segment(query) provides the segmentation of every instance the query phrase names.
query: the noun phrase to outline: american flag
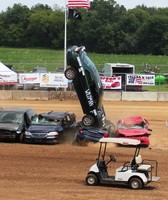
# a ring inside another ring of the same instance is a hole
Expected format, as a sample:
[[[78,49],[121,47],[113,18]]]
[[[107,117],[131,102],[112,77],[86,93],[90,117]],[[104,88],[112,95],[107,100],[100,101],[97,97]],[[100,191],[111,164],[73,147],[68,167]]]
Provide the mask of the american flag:
[[[89,9],[90,7],[90,5],[89,0],[68,0],[68,8],[84,8]]]

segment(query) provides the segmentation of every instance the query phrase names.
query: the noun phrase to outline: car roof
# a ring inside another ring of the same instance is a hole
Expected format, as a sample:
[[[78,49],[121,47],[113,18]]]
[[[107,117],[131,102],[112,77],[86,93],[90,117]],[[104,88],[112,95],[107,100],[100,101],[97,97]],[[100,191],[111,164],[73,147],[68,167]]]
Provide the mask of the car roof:
[[[55,111],[51,111],[51,112],[39,114],[40,115],[47,118],[52,119],[62,119],[68,114],[74,114],[72,113],[67,112]]]
[[[140,144],[140,140],[133,139],[123,138],[113,138],[107,137],[109,138],[102,138],[98,141],[101,143],[112,143],[126,145],[136,145]]]

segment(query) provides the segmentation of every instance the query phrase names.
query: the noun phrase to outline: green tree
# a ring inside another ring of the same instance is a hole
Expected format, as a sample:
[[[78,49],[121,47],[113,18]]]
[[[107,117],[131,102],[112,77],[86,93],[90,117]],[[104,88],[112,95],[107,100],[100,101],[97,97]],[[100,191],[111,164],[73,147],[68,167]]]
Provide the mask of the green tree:
[[[29,18],[29,24],[27,28],[27,36],[29,39],[29,45],[33,47],[50,47],[51,43],[49,39],[48,33],[49,21],[49,17],[52,11],[47,9],[47,11],[44,9],[33,9],[33,11]]]
[[[8,7],[7,11],[1,14],[1,20],[4,20],[2,21],[1,22],[1,27],[2,25],[5,31],[4,36],[3,45],[10,46],[22,47],[25,46],[26,42],[25,40],[26,36],[26,34],[25,30],[28,24],[28,21],[30,13],[29,9],[27,6],[23,6],[20,4],[14,4],[14,6],[12,8]]]
[[[48,29],[49,35],[49,39],[51,43],[51,47],[57,49],[62,49],[64,46],[64,14],[61,10],[57,8],[57,9],[50,14],[49,19],[49,25]]]
[[[168,45],[168,18],[164,16],[154,16],[150,18],[149,19],[149,20],[145,22],[138,32],[138,36],[137,40],[139,49],[139,52],[145,54],[151,54],[156,55],[163,54],[167,54],[166,49],[167,51]]]

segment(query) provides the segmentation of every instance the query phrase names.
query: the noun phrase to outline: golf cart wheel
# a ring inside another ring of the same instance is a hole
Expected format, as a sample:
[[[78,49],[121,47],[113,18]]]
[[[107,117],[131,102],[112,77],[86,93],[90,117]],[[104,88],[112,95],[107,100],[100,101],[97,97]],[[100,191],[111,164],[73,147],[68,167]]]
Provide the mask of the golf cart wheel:
[[[86,126],[92,126],[93,125],[95,121],[93,117],[94,116],[89,115],[85,115],[82,120],[82,121],[85,127]]]
[[[89,186],[94,186],[98,185],[98,179],[96,175],[94,174],[88,174],[86,178],[86,184]]]
[[[75,78],[76,74],[75,70],[73,68],[69,68],[65,70],[65,74],[64,72],[66,78],[70,80],[73,80]]]
[[[131,189],[136,189],[134,190],[138,189],[141,189],[143,185],[141,179],[140,178],[134,177],[135,178],[131,178],[130,182],[129,180],[129,185]]]

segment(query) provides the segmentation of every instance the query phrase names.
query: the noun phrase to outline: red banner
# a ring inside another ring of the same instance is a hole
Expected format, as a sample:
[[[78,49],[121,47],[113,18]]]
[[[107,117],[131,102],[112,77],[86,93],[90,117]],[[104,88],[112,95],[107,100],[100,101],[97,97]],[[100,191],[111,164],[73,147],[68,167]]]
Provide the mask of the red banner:
[[[121,76],[112,77],[100,76],[103,86],[103,89],[121,89],[121,80],[122,80]]]

